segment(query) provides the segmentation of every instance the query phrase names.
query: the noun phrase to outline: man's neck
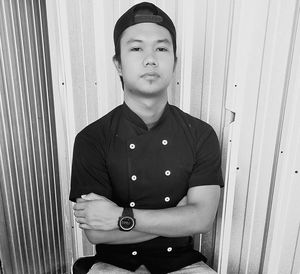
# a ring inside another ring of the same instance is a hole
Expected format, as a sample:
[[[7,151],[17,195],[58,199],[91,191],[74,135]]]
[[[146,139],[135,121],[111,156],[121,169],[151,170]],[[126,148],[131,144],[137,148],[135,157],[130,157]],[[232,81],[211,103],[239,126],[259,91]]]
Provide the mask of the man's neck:
[[[167,103],[167,94],[164,94],[163,96],[147,98],[141,98],[133,97],[129,95],[125,92],[124,100],[128,107],[140,117],[145,123],[147,125],[155,124],[158,121],[162,114]]]

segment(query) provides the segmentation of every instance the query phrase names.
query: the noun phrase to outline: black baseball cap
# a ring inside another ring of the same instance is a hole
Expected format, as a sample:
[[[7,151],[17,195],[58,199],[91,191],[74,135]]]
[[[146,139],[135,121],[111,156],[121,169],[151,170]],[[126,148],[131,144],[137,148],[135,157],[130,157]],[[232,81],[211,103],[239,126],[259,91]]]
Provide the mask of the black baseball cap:
[[[121,36],[124,30],[133,25],[141,23],[148,23],[146,22],[155,23],[166,28],[170,32],[172,40],[173,46],[174,54],[176,54],[176,30],[174,25],[172,21],[168,15],[163,11],[159,8],[153,4],[148,2],[144,2],[137,4],[132,7],[123,14],[118,20],[115,25],[114,32],[113,37],[114,35],[114,39],[115,51],[120,41]]]

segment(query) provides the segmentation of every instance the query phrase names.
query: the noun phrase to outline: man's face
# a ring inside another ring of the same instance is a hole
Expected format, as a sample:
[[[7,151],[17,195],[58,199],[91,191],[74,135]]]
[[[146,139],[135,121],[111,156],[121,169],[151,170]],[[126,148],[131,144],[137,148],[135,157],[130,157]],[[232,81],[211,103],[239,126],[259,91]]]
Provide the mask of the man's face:
[[[121,64],[115,61],[119,74],[123,77],[124,85],[124,91],[132,93],[136,95],[150,97],[166,91],[172,77],[175,65],[174,55],[171,35],[167,29],[154,23],[139,23],[128,28],[123,32],[120,43],[121,55]]]

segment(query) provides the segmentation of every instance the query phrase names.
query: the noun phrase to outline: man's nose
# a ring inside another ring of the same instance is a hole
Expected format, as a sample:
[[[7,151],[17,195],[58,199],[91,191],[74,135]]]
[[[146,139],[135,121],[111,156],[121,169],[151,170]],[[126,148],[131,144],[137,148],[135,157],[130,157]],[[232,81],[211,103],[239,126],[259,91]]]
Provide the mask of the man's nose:
[[[144,59],[144,63],[143,61],[144,66],[151,66],[156,67],[158,64],[157,60],[154,55],[155,54],[152,53],[148,54]]]

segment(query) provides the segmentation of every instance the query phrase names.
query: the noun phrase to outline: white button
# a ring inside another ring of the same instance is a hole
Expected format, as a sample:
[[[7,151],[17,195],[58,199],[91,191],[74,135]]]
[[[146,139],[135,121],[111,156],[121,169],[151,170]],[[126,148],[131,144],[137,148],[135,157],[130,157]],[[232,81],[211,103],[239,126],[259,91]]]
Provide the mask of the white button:
[[[131,178],[132,181],[136,181],[137,180],[137,176],[136,175],[132,175]]]
[[[137,255],[137,251],[133,251],[132,254],[134,256],[136,256]]]
[[[134,207],[136,205],[134,204],[136,203],[132,202],[130,203],[130,207]]]
[[[166,170],[165,173],[166,176],[170,176],[171,175],[171,171],[170,170]]]
[[[172,247],[168,247],[167,250],[169,252],[171,252],[172,251]]]
[[[130,149],[133,149],[131,150],[135,149],[135,144],[131,144],[129,145]]]
[[[165,197],[165,202],[169,202],[170,201],[170,197]]]
[[[165,147],[168,143],[168,141],[166,140],[162,140],[162,143]]]

